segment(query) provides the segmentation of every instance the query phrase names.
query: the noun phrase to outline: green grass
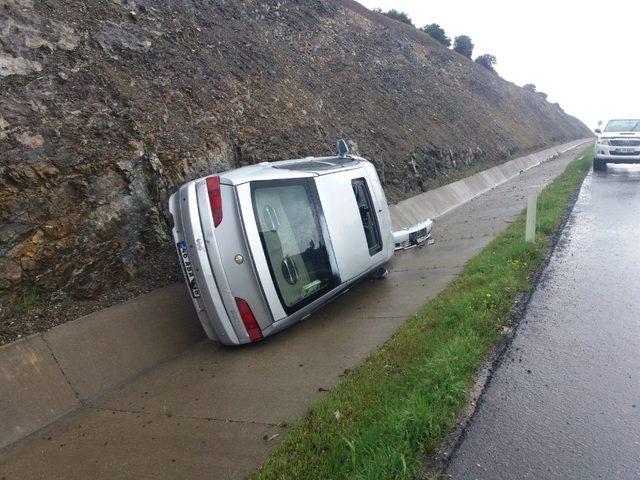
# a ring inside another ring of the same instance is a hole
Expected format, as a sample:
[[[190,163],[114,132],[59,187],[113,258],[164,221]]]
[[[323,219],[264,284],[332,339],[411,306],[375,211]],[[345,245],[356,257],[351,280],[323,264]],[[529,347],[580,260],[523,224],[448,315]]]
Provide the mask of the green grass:
[[[23,316],[29,314],[36,308],[42,307],[44,304],[44,300],[38,293],[35,288],[33,289],[30,288],[25,290],[22,294],[13,299],[7,300],[0,299],[0,322],[10,318]]]
[[[13,311],[19,314],[25,314],[29,312],[33,308],[42,304],[42,299],[39,295],[35,289],[25,291],[21,296],[17,297],[11,305]]]
[[[520,217],[479,254],[468,262],[460,276],[439,295],[408,320],[385,345],[375,352],[358,368],[351,372],[324,398],[311,406],[305,415],[296,422],[285,439],[251,478],[255,479],[408,479],[414,476],[424,455],[437,451],[443,438],[453,427],[456,417],[468,397],[468,389],[475,373],[490,349],[501,340],[500,329],[506,323],[517,296],[530,288],[529,277],[542,263],[550,247],[550,236],[557,228],[573,191],[581,183],[591,164],[593,153],[589,150],[570,165],[539,197],[536,242],[524,243],[524,215]]]

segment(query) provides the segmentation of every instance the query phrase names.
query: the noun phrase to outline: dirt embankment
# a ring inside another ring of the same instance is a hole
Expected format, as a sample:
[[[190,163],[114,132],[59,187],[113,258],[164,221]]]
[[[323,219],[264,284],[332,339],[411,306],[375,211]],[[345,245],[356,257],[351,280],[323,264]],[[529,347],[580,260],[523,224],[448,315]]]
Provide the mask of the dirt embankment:
[[[349,1],[311,0],[300,2],[241,0],[226,2],[126,0],[104,2],[9,0],[0,5],[0,298],[8,299],[30,292],[92,299],[108,289],[149,277],[158,284],[167,281],[176,270],[170,238],[166,200],[180,183],[202,175],[260,161],[330,153],[337,138],[346,137],[357,152],[375,162],[390,200],[394,202],[445,181],[461,169],[477,162],[489,166],[516,154],[590,134],[583,124],[537,94],[527,92],[446,49],[414,29],[374,14]]]

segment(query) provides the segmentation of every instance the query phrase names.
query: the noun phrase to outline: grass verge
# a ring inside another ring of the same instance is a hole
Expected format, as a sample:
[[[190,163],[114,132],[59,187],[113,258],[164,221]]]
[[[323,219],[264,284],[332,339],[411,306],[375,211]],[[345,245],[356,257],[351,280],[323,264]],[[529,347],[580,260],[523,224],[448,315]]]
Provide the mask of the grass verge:
[[[351,372],[324,398],[310,407],[305,416],[298,420],[285,439],[259,469],[251,475],[252,479],[406,479],[414,477],[424,455],[436,452],[443,438],[451,429],[468,396],[468,387],[490,348],[501,341],[500,328],[506,324],[517,296],[531,288],[529,278],[543,263],[551,245],[551,237],[562,221],[566,206],[588,171],[592,161],[592,150],[587,150],[539,195],[536,241],[532,243],[524,243],[524,214],[479,254],[468,262],[460,276],[439,295],[408,320],[385,345],[375,352],[358,368]]]

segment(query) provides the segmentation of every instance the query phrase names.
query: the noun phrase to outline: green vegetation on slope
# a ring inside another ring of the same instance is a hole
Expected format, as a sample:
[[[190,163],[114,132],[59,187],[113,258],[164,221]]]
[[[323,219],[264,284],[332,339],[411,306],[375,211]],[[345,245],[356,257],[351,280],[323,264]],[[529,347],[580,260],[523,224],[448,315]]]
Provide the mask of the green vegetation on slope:
[[[524,241],[524,215],[520,217],[477,256],[468,262],[460,276],[438,296],[407,321],[385,345],[373,354],[320,401],[313,405],[259,470],[253,474],[252,479],[401,479],[413,477],[424,455],[436,452],[443,438],[453,427],[457,415],[468,397],[468,387],[489,349],[501,341],[500,328],[506,324],[517,296],[530,288],[529,277],[541,264],[550,248],[550,237],[557,228],[572,194],[588,172],[592,159],[591,149],[569,165],[563,174],[545,189],[539,197],[536,242],[529,244]]]

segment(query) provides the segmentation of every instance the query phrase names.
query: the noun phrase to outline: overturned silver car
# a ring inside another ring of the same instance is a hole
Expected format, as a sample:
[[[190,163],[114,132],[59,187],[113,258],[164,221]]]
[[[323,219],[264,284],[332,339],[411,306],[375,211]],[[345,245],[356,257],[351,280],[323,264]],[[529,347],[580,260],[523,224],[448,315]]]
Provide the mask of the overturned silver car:
[[[339,142],[340,156],[268,162],[236,169],[189,182],[171,196],[169,204],[174,223],[173,234],[184,275],[200,320],[208,336],[226,345],[238,345],[257,341],[309,316],[314,311],[355,282],[371,273],[385,276],[384,264],[393,256],[395,245],[386,198],[374,166],[365,159],[349,154],[345,144]]]

